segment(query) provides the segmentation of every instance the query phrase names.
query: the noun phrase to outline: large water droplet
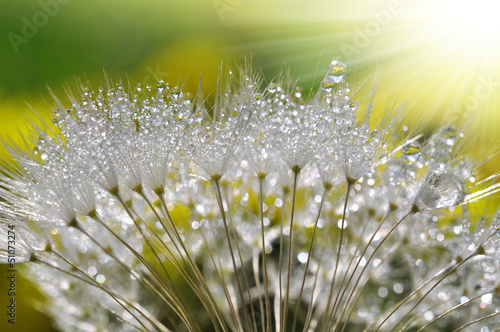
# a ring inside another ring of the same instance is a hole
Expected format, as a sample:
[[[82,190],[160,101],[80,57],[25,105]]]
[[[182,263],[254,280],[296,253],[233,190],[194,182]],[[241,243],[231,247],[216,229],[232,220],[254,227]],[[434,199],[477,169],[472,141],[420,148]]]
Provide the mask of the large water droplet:
[[[161,80],[157,82],[157,89],[158,93],[162,93],[165,89],[165,85],[164,81]]]
[[[465,197],[463,182],[455,174],[448,172],[444,172],[442,173],[433,173],[429,176],[417,195],[415,205],[421,210],[430,210],[453,207],[460,203]]]
[[[347,69],[345,64],[339,61],[334,60],[329,66],[328,69],[327,75],[327,79],[335,83],[339,83],[343,81],[346,75]]]
[[[296,87],[294,94],[294,95],[296,98],[300,98],[302,95],[302,89],[300,87]]]
[[[276,83],[270,83],[267,89],[269,92],[273,94],[277,91],[278,87]]]
[[[326,92],[330,92],[332,91],[334,87],[334,83],[331,81],[327,79],[322,82],[322,87]]]
[[[352,111],[356,111],[358,108],[358,103],[355,101],[350,101],[348,105],[349,107]]]
[[[181,90],[177,87],[174,87],[171,92],[172,96],[174,99],[178,99],[181,94]]]
[[[457,132],[455,128],[451,126],[447,126],[441,130],[440,135],[443,141],[446,145],[451,146],[455,143],[457,136]]]
[[[421,154],[421,145],[417,142],[411,142],[403,147],[402,150],[402,154],[403,158],[411,162],[414,162],[419,159],[419,158]]]

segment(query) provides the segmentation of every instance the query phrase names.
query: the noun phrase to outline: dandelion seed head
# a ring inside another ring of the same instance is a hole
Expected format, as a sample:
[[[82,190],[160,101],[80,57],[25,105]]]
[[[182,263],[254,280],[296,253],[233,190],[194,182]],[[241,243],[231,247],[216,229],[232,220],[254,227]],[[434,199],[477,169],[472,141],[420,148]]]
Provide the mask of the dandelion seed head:
[[[54,98],[54,119],[48,124],[33,125],[32,149],[10,148],[17,166],[3,169],[0,179],[0,262],[9,263],[8,229],[16,228],[16,263],[27,263],[26,276],[35,281],[47,298],[47,311],[61,330],[164,331],[203,330],[242,331],[285,330],[325,331],[357,328],[386,331],[423,328],[437,319],[435,326],[461,326],[487,315],[493,315],[474,326],[483,330],[493,325],[498,304],[499,215],[486,209],[480,219],[469,204],[497,192],[497,175],[483,179],[476,168],[483,162],[463,156],[468,128],[463,123],[446,126],[428,137],[410,135],[404,103],[380,110],[385,114],[380,122],[374,123],[376,81],[365,95],[348,82],[347,65],[334,59],[315,93],[306,94],[286,70],[268,82],[247,64],[233,71],[222,66],[213,103],[200,89],[196,94],[161,80],[153,85],[126,85],[106,79],[106,86],[96,90],[84,86],[70,93],[67,101]]]

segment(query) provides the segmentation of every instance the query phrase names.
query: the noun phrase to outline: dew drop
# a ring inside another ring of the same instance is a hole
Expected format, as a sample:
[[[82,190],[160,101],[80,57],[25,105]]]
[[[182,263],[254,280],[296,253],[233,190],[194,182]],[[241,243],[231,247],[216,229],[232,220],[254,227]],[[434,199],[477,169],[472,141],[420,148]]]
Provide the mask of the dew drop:
[[[326,92],[330,92],[332,91],[334,87],[334,83],[328,79],[327,79],[322,82],[322,87]]]
[[[448,172],[444,172],[442,173],[434,173],[429,176],[417,195],[415,205],[421,210],[430,210],[453,207],[460,203],[465,197],[463,182],[455,174]]]
[[[296,87],[294,94],[294,95],[296,98],[300,98],[302,95],[302,89],[300,87]]]
[[[178,99],[181,94],[181,90],[177,87],[174,87],[171,91],[172,96],[174,99]]]
[[[358,103],[355,101],[351,101],[348,106],[349,106],[349,107],[352,111],[356,111],[358,107]]]
[[[204,116],[205,113],[204,113],[203,109],[200,108],[196,110],[194,114],[194,120],[198,122],[201,122],[203,120]]]
[[[278,87],[276,83],[270,83],[267,89],[269,92],[273,94],[277,91]]]
[[[419,158],[421,154],[421,145],[417,142],[413,142],[406,145],[402,148],[402,154],[403,158],[411,162],[414,162],[419,159]]]
[[[334,60],[328,67],[327,78],[334,83],[339,83],[343,81],[346,75],[346,73],[347,69],[345,64],[339,61]]]
[[[165,85],[164,81],[161,80],[157,82],[157,87],[156,85],[158,93],[162,93],[165,89]]]
[[[455,143],[457,136],[457,132],[455,128],[451,126],[447,126],[441,130],[440,135],[443,141],[446,145],[451,146]]]

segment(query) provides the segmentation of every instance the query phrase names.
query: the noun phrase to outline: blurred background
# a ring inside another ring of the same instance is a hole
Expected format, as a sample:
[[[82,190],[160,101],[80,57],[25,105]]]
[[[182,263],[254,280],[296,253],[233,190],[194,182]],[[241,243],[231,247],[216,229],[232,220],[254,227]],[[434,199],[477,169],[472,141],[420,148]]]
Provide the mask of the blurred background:
[[[417,1],[399,0],[346,1],[262,0],[145,0],[136,2],[119,0],[0,0],[0,139],[20,142],[21,134],[26,132],[25,117],[33,117],[30,107],[46,119],[51,102],[47,87],[64,97],[64,86],[74,86],[77,78],[89,83],[95,89],[104,84],[104,70],[113,79],[153,85],[159,77],[172,85],[184,85],[186,91],[196,92],[201,68],[203,68],[203,88],[207,94],[215,87],[217,69],[221,62],[238,63],[251,58],[254,67],[261,69],[268,81],[278,74],[284,63],[288,65],[305,90],[318,85],[332,59],[343,61],[349,68],[349,82],[354,85],[377,74],[380,84],[376,98],[381,103],[396,95],[401,101],[406,100],[421,128],[431,130],[448,122],[470,119],[472,126],[469,152],[476,153],[486,146],[498,146],[500,139],[500,35],[500,21],[495,15],[498,11],[495,2],[484,0],[469,1],[451,0]],[[15,328],[6,322],[4,308],[1,313],[0,331],[52,331],[50,320],[36,309],[36,290],[18,274],[17,294],[18,304]],[[1,265],[0,308],[7,306],[6,267]],[[491,174],[497,170],[499,158],[495,158],[482,166],[481,173]],[[5,155],[5,149],[0,148],[0,154]]]

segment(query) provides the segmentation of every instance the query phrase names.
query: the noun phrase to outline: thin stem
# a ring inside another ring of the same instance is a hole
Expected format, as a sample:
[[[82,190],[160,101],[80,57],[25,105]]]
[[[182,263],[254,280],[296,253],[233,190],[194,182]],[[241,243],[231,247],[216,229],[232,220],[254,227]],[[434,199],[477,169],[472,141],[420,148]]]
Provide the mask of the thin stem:
[[[174,246],[185,265],[190,265],[186,261],[183,255],[176,242],[170,233],[170,232],[160,216],[158,214],[156,210],[151,202],[147,197],[142,189],[137,191],[136,191],[145,201],[148,205],[162,226],[165,232]],[[155,235],[155,236],[170,253],[171,251],[158,234],[152,230],[148,224],[144,222],[145,225],[150,229],[151,233]],[[180,265],[177,261],[177,259],[172,255],[176,262]],[[187,257],[189,255],[185,249]]]
[[[354,310],[354,309],[358,302],[361,297],[362,293],[364,289],[367,285],[369,280],[370,280],[381,265],[377,265],[374,269],[371,270],[356,296],[356,297],[347,316],[346,321],[348,321]],[[389,249],[387,253],[381,258],[381,262],[386,260],[392,255],[395,253],[395,249],[399,246],[393,246],[393,248]],[[347,325],[345,322],[344,325],[341,331],[343,331]],[[370,328],[364,329],[363,332],[367,332],[371,327],[370,325]]]
[[[424,309],[422,309],[419,313],[415,315],[408,321],[406,326],[399,331],[400,332],[406,331],[413,323],[423,316],[428,312],[433,310],[437,307],[443,304],[444,302],[443,303],[439,302],[435,302],[433,305],[429,306]]]
[[[483,295],[491,293],[491,291],[489,291],[478,295],[453,307],[443,313],[435,318],[419,329],[415,332],[419,332],[421,331],[425,328],[429,326],[446,315],[451,312],[475,300],[483,296]],[[402,331],[406,330],[409,326],[410,325],[406,325],[401,331]]]
[[[87,280],[68,271],[62,269],[49,263],[42,260],[41,259],[36,257],[32,257],[31,261],[34,263],[38,263],[43,265],[54,269],[64,274],[68,275],[81,281],[93,287],[95,287],[99,289],[94,283],[92,283]],[[124,321],[127,323],[135,327],[139,330],[144,332],[148,332],[148,330],[146,326],[131,313],[130,314],[129,310],[119,301],[116,300],[118,299],[112,298],[133,317],[135,318],[144,329],[136,327],[135,325],[127,321]],[[114,315],[118,317],[119,316],[115,313],[111,313]]]
[[[154,249],[149,239],[144,232],[130,210],[127,205],[123,200],[117,193],[114,197],[119,201],[134,224],[147,245],[154,255],[159,264],[162,268],[163,271],[171,283],[172,281],[169,274],[166,270],[163,264],[163,263]]]
[[[172,286],[171,288],[173,289],[177,296],[173,298],[175,298],[177,303],[182,310],[186,315],[191,322],[192,326],[194,326],[196,330],[199,330],[198,324],[196,322],[191,316],[189,311],[186,308],[181,296],[178,293],[177,287],[175,287],[171,278],[163,263],[159,257],[156,251],[151,243],[149,239],[145,234],[129,209],[127,205],[119,195],[119,194],[113,195],[122,205],[143,238],[147,245],[150,249],[161,267],[165,275]]]
[[[369,266],[373,258],[380,248],[389,237],[396,228],[409,216],[414,214],[418,211],[412,207],[408,212],[397,221],[381,241],[374,250],[357,279],[356,283],[355,283],[342,312],[337,322],[341,322],[342,319],[355,292],[356,288],[360,281],[364,273]],[[343,327],[341,331],[343,331],[347,324],[347,320],[346,320]]]
[[[89,284],[93,285],[99,289],[100,289],[109,295],[119,304],[140,323],[143,327],[147,329],[142,323],[141,320],[123,305],[119,302],[122,301],[133,308],[143,316],[148,322],[152,324],[154,328],[161,332],[161,329],[146,315],[140,310],[127,300],[121,296],[112,292],[96,281],[89,275],[75,264],[70,261],[62,255],[52,249],[48,252],[52,253],[61,259],[73,268],[81,273],[89,280],[90,280]],[[62,269],[56,268],[60,271],[64,271]],[[46,265],[52,266],[50,263]]]
[[[332,310],[332,313],[329,320],[333,320],[336,315],[346,291],[347,291],[349,285],[368,247],[371,243],[371,241],[368,242],[360,256],[353,270],[350,274],[350,278],[344,288],[344,285],[346,280],[357,253],[359,252],[359,249],[363,240],[363,237],[368,227],[369,222],[365,222],[363,229],[359,237],[359,240],[355,250],[351,257],[350,261],[342,279]],[[380,228],[385,218],[388,214],[387,211],[379,224],[377,229],[371,238],[373,239],[376,233]],[[341,291],[343,288],[342,294],[341,296]]]
[[[466,328],[467,327],[477,323],[495,316],[500,314],[500,312],[497,312],[493,313],[475,320],[458,328],[451,332],[457,332]]]
[[[155,192],[159,198],[163,208],[162,211],[171,228],[173,229],[174,233],[184,252],[199,282],[202,286],[210,300],[212,304],[214,310],[217,314],[217,318],[222,328],[226,330],[224,320],[215,300],[198,267],[192,258],[183,241],[168,210],[166,202],[163,195],[163,190],[155,191]],[[162,223],[163,226],[166,231],[166,226]],[[171,241],[175,244],[173,240]]]
[[[335,283],[340,257],[342,246],[345,223],[346,214],[349,197],[349,195],[355,181],[347,180],[346,185],[346,191],[343,210],[341,225],[339,243],[338,242],[337,255],[335,265],[334,272],[332,280],[330,287],[330,291],[328,299],[326,308],[324,314],[322,324],[320,329],[322,332],[327,322],[328,315],[333,297]]]
[[[246,323],[250,326],[250,322],[246,306],[246,302],[244,297],[239,275],[238,269],[234,255],[228,224],[226,218],[223,204],[222,200],[220,184],[220,178],[214,178],[213,182],[215,186],[217,199],[223,222],[228,244],[229,249],[237,283],[239,295],[242,303],[242,307],[244,316]]]
[[[216,303],[211,294],[208,287],[204,287],[205,291],[209,297],[208,300],[203,294],[200,288],[195,285],[190,275],[180,267],[183,267],[177,260],[171,251],[158,234],[151,229],[151,231],[172,256],[174,260],[179,266],[178,270],[189,284],[209,314],[215,328],[219,329],[216,323],[217,319],[222,326],[222,318],[220,312],[218,312]],[[166,233],[176,249],[185,265],[191,266],[198,280],[203,287],[205,283],[202,277],[197,272],[198,268],[191,258],[178,233],[176,227],[172,224],[171,226],[188,259],[189,265],[166,226],[153,205],[142,190],[137,192],[146,202],[155,215],[158,221],[160,222]],[[163,195],[161,195],[160,200],[163,205]],[[145,224],[150,230],[150,225]],[[165,219],[169,220],[171,219],[167,218]]]
[[[266,175],[258,175],[259,181],[260,203],[261,234],[262,242],[262,264],[264,275],[265,301],[266,299],[266,331],[270,332],[271,312],[271,308],[269,292],[268,279],[266,256],[265,232],[264,217],[263,205],[264,205],[263,183]]]
[[[477,256],[480,252],[481,251],[477,250],[476,251],[469,255],[469,256],[462,260],[458,263],[446,273],[433,285],[405,315],[399,321],[394,327],[395,330],[410,314],[438,285],[448,276],[453,272],[459,267],[473,257]],[[374,332],[378,331],[383,324],[392,314],[392,312],[379,326]]]
[[[281,329],[283,318],[283,296],[282,273],[282,269],[283,247],[283,241],[284,235],[283,237],[284,220],[286,208],[286,202],[288,195],[289,191],[289,187],[283,187],[283,196],[281,212],[280,235],[280,240],[279,261],[278,266],[279,298],[279,315],[276,315],[276,331],[281,331]]]
[[[324,245],[323,245],[318,258],[318,263],[314,277],[314,283],[312,289],[308,310],[306,317],[306,321],[304,325],[303,332],[305,332],[309,330],[308,328],[311,323],[311,322],[313,315],[314,301],[315,303],[314,292],[315,292],[318,279],[319,272],[321,268],[321,264],[323,255],[326,250],[327,246],[326,247],[327,239],[327,234],[329,234],[331,223],[329,223],[324,233],[326,236]],[[310,330],[314,330],[314,329],[317,324],[317,319],[315,319],[315,326],[310,329]]]
[[[357,270],[365,254],[372,242],[378,232],[381,228],[387,218],[394,209],[390,208],[384,215],[378,226],[370,238],[363,251],[360,255],[352,272],[341,294],[341,291],[348,273],[351,265],[356,255],[353,255],[346,271],[333,306],[334,310],[331,316],[331,320],[334,318],[339,308],[343,298]],[[357,252],[361,243],[362,237],[364,233],[365,227],[361,236],[360,241],[357,247],[356,252]]]
[[[89,233],[85,230],[77,223],[74,228],[81,232],[86,236],[97,246],[105,253],[121,266],[129,273],[132,269],[132,267],[128,266],[117,257],[111,252],[105,248]],[[171,305],[158,290],[152,284],[148,282],[146,278],[141,277],[136,279],[139,284],[144,290],[148,292],[150,296],[158,302],[158,298],[158,297],[154,295],[151,291],[151,289],[166,303],[170,306]],[[177,324],[170,316],[170,312],[166,311],[164,306],[159,303],[157,304],[165,313],[167,318],[172,325],[177,329]],[[148,284],[149,288],[145,286]]]
[[[315,299],[314,294],[315,296],[317,282],[318,280],[318,276],[320,268],[320,264],[318,261],[318,266],[315,273],[313,286],[312,289],[308,309],[306,316],[306,320],[303,328],[303,332],[306,332],[310,326],[313,310]],[[321,254],[319,258],[320,260],[322,255]]]
[[[204,241],[215,271],[218,277],[221,282],[224,293],[234,321],[234,324],[238,325],[241,330],[241,323],[237,314],[234,308],[233,302],[232,302],[223,273],[219,271],[218,267],[211,249],[208,243],[208,241],[203,231],[200,230],[200,233]],[[216,253],[220,260],[220,255],[216,252]],[[217,245],[216,248],[217,251]]]
[[[151,266],[149,262],[146,260],[134,249],[125,241],[117,234],[106,224],[101,220],[97,214],[91,214],[90,217],[99,223],[109,232],[125,246],[130,252],[134,254],[139,261],[141,261],[148,270],[156,280],[166,293],[172,302],[176,302],[174,295],[170,292],[169,288],[165,285],[163,281],[159,276],[155,269]]]
[[[264,301],[262,297],[262,293],[261,288],[259,274],[259,254],[258,249],[254,247],[252,250],[252,264],[254,277],[258,294],[259,294],[258,299],[260,311],[262,314],[260,315],[262,328],[264,328],[265,324],[264,305]]]
[[[288,253],[288,259],[287,280],[284,307],[283,331],[286,331],[287,317],[289,301],[290,278],[291,276],[292,249],[293,237],[293,230],[294,216],[296,200],[296,196],[298,177],[300,173],[300,167],[296,166],[292,168],[293,174],[293,183],[292,202],[292,206],[290,222],[289,238]]]
[[[298,313],[307,275],[313,250],[316,232],[322,209],[327,196],[331,187],[331,186],[325,185],[315,221],[312,234],[308,252],[308,255],[305,268],[300,290],[296,305],[293,323],[292,328],[292,332],[295,332]]]
[[[239,259],[240,260],[243,277],[249,300],[252,318],[254,325],[253,327],[255,332],[257,328],[256,321],[255,313],[253,304],[253,300],[251,294],[248,280],[242,255],[240,248],[236,231],[236,227],[234,225],[230,211],[229,206],[228,208],[227,219],[229,223],[232,234],[235,240],[235,243]],[[224,193],[226,200],[228,207],[229,205],[229,198],[227,192],[228,185],[225,187]],[[222,195],[221,200],[222,202]]]
[[[379,316],[379,318],[372,323],[368,328],[363,331],[366,332],[375,326],[379,319],[380,319],[390,312],[398,310],[398,308],[405,304],[407,302],[417,293],[431,282],[436,279],[444,273],[450,268],[452,267],[454,263],[451,263],[441,270],[437,272],[437,273],[422,284],[414,290],[405,298],[391,307]],[[352,308],[350,313],[351,315],[352,313]]]

